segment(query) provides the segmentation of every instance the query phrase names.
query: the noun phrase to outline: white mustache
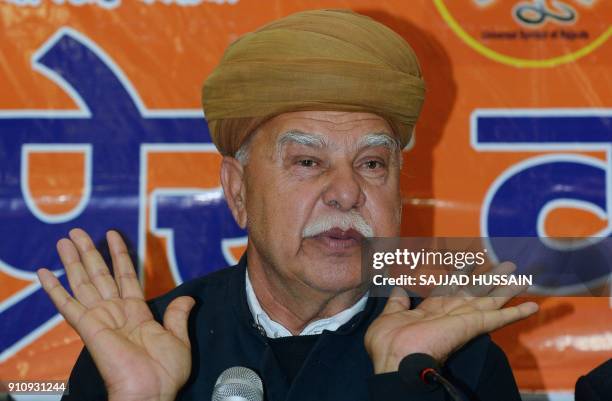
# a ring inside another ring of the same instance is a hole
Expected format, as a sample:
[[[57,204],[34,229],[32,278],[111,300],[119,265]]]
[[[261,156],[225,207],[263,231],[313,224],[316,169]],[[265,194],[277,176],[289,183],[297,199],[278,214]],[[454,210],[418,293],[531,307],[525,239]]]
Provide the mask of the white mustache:
[[[322,216],[316,218],[311,222],[308,223],[304,229],[302,235],[303,238],[312,237],[337,227],[338,228],[344,231],[351,229],[355,230],[365,237],[373,237],[374,233],[372,228],[358,212],[352,210],[348,212]]]

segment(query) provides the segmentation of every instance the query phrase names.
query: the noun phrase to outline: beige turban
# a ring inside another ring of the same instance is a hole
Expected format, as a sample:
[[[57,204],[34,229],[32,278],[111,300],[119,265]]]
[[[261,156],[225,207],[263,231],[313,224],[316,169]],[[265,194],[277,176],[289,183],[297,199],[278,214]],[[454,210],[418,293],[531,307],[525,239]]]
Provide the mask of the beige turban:
[[[379,115],[388,121],[405,146],[408,141],[423,103],[425,88],[417,58],[408,44],[392,30],[368,17],[346,10],[315,10],[296,13],[272,22],[254,32],[244,35],[228,47],[220,63],[204,83],[202,97],[203,107],[213,142],[223,155],[233,155],[251,132],[267,119],[285,112],[310,110],[371,112]]]

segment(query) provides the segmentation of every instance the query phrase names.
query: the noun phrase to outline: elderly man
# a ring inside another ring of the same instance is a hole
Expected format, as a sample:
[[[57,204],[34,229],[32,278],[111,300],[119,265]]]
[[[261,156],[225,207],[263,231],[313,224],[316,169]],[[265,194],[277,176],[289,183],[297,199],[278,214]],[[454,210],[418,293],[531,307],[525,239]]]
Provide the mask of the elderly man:
[[[48,270],[39,270],[40,281],[61,313],[80,335],[86,346],[71,376],[67,400],[210,400],[215,380],[227,367],[244,366],[255,370],[263,380],[266,400],[444,400],[443,389],[402,382],[397,371],[400,361],[408,354],[426,353],[445,364],[444,372],[469,400],[520,400],[512,374],[502,351],[484,333],[535,313],[537,306],[531,303],[502,308],[509,298],[428,298],[417,306],[397,288],[388,300],[368,297],[368,282],[362,278],[360,264],[362,238],[371,236],[391,237],[400,235],[401,198],[399,188],[402,148],[408,142],[424,97],[424,86],[415,54],[400,36],[369,18],[348,11],[324,10],[298,13],[269,24],[233,43],[203,87],[203,103],[213,141],[222,154],[221,181],[227,201],[237,223],[248,230],[248,249],[238,265],[189,282],[146,305],[125,246],[117,232],[107,233],[114,269],[114,279],[85,231],[74,229],[57,246],[75,296],[71,297]]]

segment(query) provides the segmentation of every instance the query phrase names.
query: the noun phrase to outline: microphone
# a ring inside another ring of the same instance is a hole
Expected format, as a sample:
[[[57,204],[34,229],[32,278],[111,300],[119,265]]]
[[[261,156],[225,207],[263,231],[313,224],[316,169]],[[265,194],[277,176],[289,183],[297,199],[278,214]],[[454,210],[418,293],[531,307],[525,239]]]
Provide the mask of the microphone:
[[[462,401],[462,397],[453,385],[440,374],[440,367],[437,361],[431,355],[420,353],[416,353],[405,356],[400,363],[398,371],[401,378],[409,387],[422,387],[424,382],[427,390],[433,390],[439,386],[442,385],[454,401]]]
[[[215,384],[212,395],[212,401],[263,401],[263,387],[262,382],[258,375],[252,370],[245,367],[231,367],[222,372]]]

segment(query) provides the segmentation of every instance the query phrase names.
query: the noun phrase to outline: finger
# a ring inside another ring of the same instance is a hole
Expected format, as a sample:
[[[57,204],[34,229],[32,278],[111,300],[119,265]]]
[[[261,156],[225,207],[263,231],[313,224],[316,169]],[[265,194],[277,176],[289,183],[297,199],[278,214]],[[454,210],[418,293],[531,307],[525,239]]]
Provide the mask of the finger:
[[[438,315],[445,310],[445,304],[449,302],[450,299],[445,297],[439,296],[431,296],[424,299],[416,308],[421,310],[429,314]]]
[[[449,286],[439,285],[432,293],[431,300],[435,299],[437,301],[424,302],[421,309],[433,314],[445,314],[469,303],[474,297],[466,286],[461,286],[457,284],[454,284]],[[448,275],[459,277],[465,276],[465,272],[455,272]]]
[[[470,306],[470,310],[491,311],[497,310],[503,307],[512,297],[494,297],[488,296],[486,297],[478,298],[472,302]],[[466,309],[460,308],[453,311],[453,314],[458,314],[463,313],[469,311]]]
[[[508,281],[508,285],[500,285],[494,288],[488,295],[495,297],[508,297],[512,298],[528,290],[530,286],[527,284],[519,284],[519,280],[515,280],[517,284],[510,284],[510,281]],[[508,272],[510,273],[505,273],[509,280],[512,275],[513,277],[513,272]]]
[[[70,231],[69,235],[76,247],[78,251],[83,264],[91,280],[103,299],[108,299],[117,298],[119,294],[117,286],[106,265],[102,257],[95,247],[93,242],[87,233],[77,228]]]
[[[451,314],[456,309],[464,307],[470,304],[472,298],[453,296],[451,297],[441,296],[440,297],[428,298],[421,303],[417,308],[422,310],[432,316],[439,316]]]
[[[493,284],[471,284],[462,287],[458,293],[459,296],[470,298],[486,296],[486,295],[495,290],[496,286]],[[510,274],[516,270],[516,266],[510,262],[504,262],[494,266],[490,271],[481,274],[483,276],[502,275],[506,275]],[[470,277],[472,277],[475,275],[471,272]]]
[[[477,311],[494,311],[499,309],[509,301],[512,297],[497,297],[487,296],[485,297],[475,298],[474,300],[470,301],[459,307],[454,308],[453,310],[448,313],[451,315],[458,315],[472,312]]]
[[[58,310],[71,326],[75,328],[87,309],[73,298],[64,288],[56,277],[47,269],[39,269],[37,273],[42,286]]]
[[[183,296],[175,299],[169,304],[165,311],[163,319],[164,327],[172,333],[183,342],[186,346],[190,347],[190,343],[188,333],[188,320],[189,314],[195,304],[195,302],[193,298],[187,296]]]
[[[486,285],[472,285],[462,286],[457,293],[448,297],[444,304],[444,312],[455,315],[472,311],[476,309],[481,310],[498,309],[502,306],[509,300],[508,295],[510,298],[517,293],[512,291],[507,288],[496,286],[494,284]],[[495,275],[506,275],[511,273],[516,269],[515,265],[509,262],[505,262],[496,266],[489,272],[482,274],[486,276]],[[492,307],[498,305],[495,309]]]
[[[514,322],[525,318],[535,313],[539,310],[538,304],[534,302],[527,302],[522,304],[498,310],[486,311],[480,311],[477,313],[473,313],[467,316],[473,316],[472,319],[482,319],[481,326],[479,333],[483,333],[492,331]]]
[[[90,280],[89,276],[81,262],[78,252],[73,243],[69,240],[64,238],[57,242],[57,250],[67,275],[70,286],[75,296],[79,302],[88,307],[93,306],[102,299],[98,291]]]
[[[495,310],[499,309],[511,299],[526,290],[529,287],[525,285],[491,285],[486,289],[484,294],[474,298],[468,303],[455,308],[451,312],[451,314],[459,314],[468,312],[474,310]],[[500,265],[490,274],[498,274],[509,275],[515,270],[515,266],[509,263],[504,266]]]
[[[481,310],[495,310],[500,308],[513,298],[526,290],[528,286],[522,285],[510,285],[508,286],[503,286],[495,288],[490,294],[485,297],[476,298],[472,303],[475,308]]]
[[[451,284],[447,285],[438,285],[429,293],[428,297],[443,297],[456,296],[460,289],[457,284]],[[446,272],[441,274],[441,276],[449,277],[449,281],[452,276],[459,276],[461,273],[453,272]]]
[[[483,276],[504,275],[508,275],[512,273],[516,270],[516,265],[511,262],[503,262],[498,265],[494,267],[491,271],[483,274]],[[470,293],[474,294],[476,296],[485,296],[493,291],[498,287],[492,282],[488,285],[474,285],[469,289]]]
[[[467,286],[452,285],[452,286],[439,285],[432,292],[432,294],[421,303],[418,308],[423,310],[432,315],[438,315],[447,314],[456,309],[469,304],[469,302],[475,297],[466,288]],[[462,272],[455,272],[448,275],[459,277],[465,274]]]
[[[393,289],[381,314],[384,315],[398,312],[399,311],[410,309],[410,299],[404,289],[396,286]]]
[[[119,291],[122,298],[135,298],[144,299],[144,295],[126,246],[120,235],[115,231],[109,231],[107,234],[107,239],[111,253],[114,270],[115,279],[119,286]]]

